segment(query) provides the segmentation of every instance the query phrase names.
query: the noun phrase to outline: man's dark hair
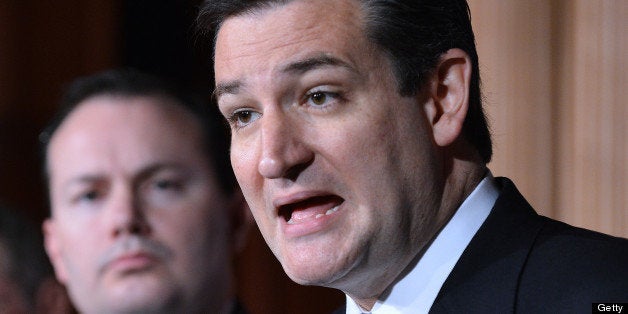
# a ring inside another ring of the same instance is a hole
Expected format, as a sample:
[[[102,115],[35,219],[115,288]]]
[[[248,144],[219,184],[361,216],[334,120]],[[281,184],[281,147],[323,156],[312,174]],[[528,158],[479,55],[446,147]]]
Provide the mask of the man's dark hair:
[[[490,161],[492,154],[492,143],[487,121],[482,106],[478,60],[469,8],[466,0],[359,0],[365,14],[367,37],[382,49],[391,61],[398,84],[398,92],[403,96],[411,96],[419,93],[437,64],[441,55],[450,49],[457,48],[464,50],[470,57],[472,65],[469,99],[469,109],[463,127],[464,137],[477,149],[485,164]],[[267,8],[288,3],[294,0],[207,0],[201,5],[197,18],[197,32],[200,37],[211,41],[209,46],[214,46],[217,32],[224,21],[230,17],[247,14]],[[329,9],[333,9],[333,2],[329,1]]]
[[[47,169],[47,159],[50,140],[69,115],[83,102],[90,98],[100,96],[117,96],[130,97],[143,96],[154,97],[171,100],[173,104],[192,114],[196,118],[203,133],[204,141],[203,145],[213,171],[216,175],[218,183],[225,193],[230,194],[236,189],[236,183],[229,159],[229,135],[225,123],[214,106],[209,105],[188,93],[183,92],[172,84],[163,79],[131,69],[115,69],[76,79],[70,84],[61,100],[59,110],[49,124],[39,136],[46,184],[49,184],[49,169]]]

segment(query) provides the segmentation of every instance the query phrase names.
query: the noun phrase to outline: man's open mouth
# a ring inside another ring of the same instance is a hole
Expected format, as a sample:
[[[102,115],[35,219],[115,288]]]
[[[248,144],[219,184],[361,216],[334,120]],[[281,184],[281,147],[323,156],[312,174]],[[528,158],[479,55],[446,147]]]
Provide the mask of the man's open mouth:
[[[324,217],[325,216],[330,215],[336,212],[344,201],[341,197],[334,195],[329,195],[325,196],[312,197],[299,202],[294,203],[281,206],[279,209],[279,215],[283,217],[288,224],[296,224]]]

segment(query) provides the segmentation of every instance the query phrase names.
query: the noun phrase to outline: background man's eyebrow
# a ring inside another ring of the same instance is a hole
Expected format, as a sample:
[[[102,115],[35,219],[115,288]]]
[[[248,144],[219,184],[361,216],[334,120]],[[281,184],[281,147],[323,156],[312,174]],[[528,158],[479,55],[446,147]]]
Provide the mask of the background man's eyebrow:
[[[179,173],[189,173],[190,169],[183,164],[176,162],[156,162],[148,165],[139,170],[135,175],[134,180],[135,184],[142,182],[146,180],[157,173],[161,171],[167,170],[171,170],[175,171]]]
[[[68,181],[67,182],[66,186],[69,186],[83,184],[89,183],[96,182],[103,179],[104,177],[103,175],[99,174],[85,174],[87,175],[83,175],[73,178],[72,178]]]
[[[282,68],[282,72],[286,72],[292,74],[300,74],[320,67],[329,66],[339,66],[344,67],[353,71],[353,69],[350,65],[343,61],[339,59],[324,55],[294,62],[289,64]]]
[[[236,81],[229,82],[223,83],[218,83],[212,94],[212,95],[214,99],[218,99],[220,97],[224,94],[237,94],[242,86],[242,82],[238,80]]]

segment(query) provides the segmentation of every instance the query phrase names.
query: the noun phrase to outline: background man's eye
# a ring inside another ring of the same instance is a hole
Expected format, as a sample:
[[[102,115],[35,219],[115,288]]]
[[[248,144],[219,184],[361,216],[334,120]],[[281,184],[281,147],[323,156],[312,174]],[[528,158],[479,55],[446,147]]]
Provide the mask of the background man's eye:
[[[155,183],[155,187],[159,189],[165,190],[168,189],[176,189],[180,188],[180,184],[174,181],[168,180],[160,180]]]
[[[100,191],[96,190],[89,190],[91,191],[86,191],[79,194],[73,199],[75,202],[82,203],[91,204],[100,201],[103,197],[103,196]]]
[[[94,191],[90,191],[83,194],[82,194],[80,198],[87,201],[92,201],[97,199],[98,197],[98,192]]]

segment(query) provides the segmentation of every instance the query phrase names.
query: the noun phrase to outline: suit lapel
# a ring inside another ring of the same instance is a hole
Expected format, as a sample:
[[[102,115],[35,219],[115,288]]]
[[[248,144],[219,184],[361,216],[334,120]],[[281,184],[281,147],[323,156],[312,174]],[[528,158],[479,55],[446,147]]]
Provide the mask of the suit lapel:
[[[505,178],[496,178],[498,184],[502,187],[501,192],[489,216],[465,250],[441,289],[429,313],[451,313],[455,312],[472,313],[507,313],[515,311],[517,290],[520,276],[531,248],[542,225],[541,219],[524,199],[511,181]]]

